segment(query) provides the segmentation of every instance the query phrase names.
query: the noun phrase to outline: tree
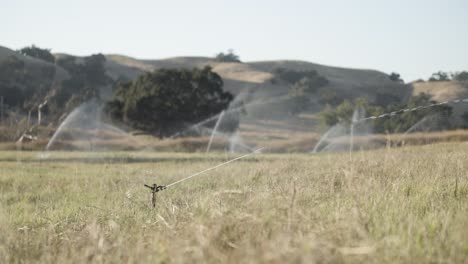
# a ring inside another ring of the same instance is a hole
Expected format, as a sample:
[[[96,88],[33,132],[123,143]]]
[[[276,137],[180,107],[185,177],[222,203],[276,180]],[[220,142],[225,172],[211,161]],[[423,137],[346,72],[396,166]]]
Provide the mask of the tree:
[[[336,106],[340,104],[343,100],[337,95],[336,91],[329,90],[325,89],[324,89],[319,92],[319,102],[324,105]]]
[[[83,102],[93,98],[100,98],[100,91],[103,87],[114,84],[111,78],[106,74],[105,65],[106,57],[101,54],[94,54],[83,58],[82,62],[77,60],[77,58],[72,56],[66,56],[57,60],[57,64],[64,68],[70,74],[70,78],[62,82],[61,88],[56,91],[54,96],[51,101],[52,109],[57,111],[65,106],[69,106],[66,108],[72,108]]]
[[[402,80],[400,74],[393,72],[389,75],[389,79],[392,81],[402,83],[404,82],[403,79]]]
[[[305,86],[297,86],[292,88],[289,93],[288,95],[292,102],[292,105],[290,111],[291,114],[297,114],[303,111],[307,108],[310,102],[310,98],[306,96]]]
[[[18,55],[11,55],[4,59],[0,64],[0,95],[4,96],[5,103],[15,111],[29,111],[33,108],[37,107],[40,103],[44,102],[44,98],[48,93],[52,84],[55,73],[55,69],[54,65],[41,65],[37,68],[31,69],[33,67],[26,67],[26,64],[22,57]]]
[[[0,63],[0,82],[19,82],[24,74],[25,70],[25,65],[23,61],[19,59],[15,56],[8,56],[5,60]]]
[[[468,82],[468,73],[467,71],[463,71],[455,74],[453,79],[459,82]]]
[[[83,73],[85,77],[87,82],[95,86],[103,86],[107,84],[109,80],[109,78],[106,74],[105,64],[106,60],[105,56],[101,54],[94,54],[84,58],[84,62]]]
[[[217,54],[216,53],[215,59],[216,61],[221,62],[234,62],[239,63],[241,62],[239,56],[235,54],[233,50],[229,48],[228,53],[224,54],[226,53],[221,52]]]
[[[430,82],[441,81],[450,81],[450,78],[448,73],[442,71],[438,71],[440,72],[434,73],[432,75],[429,79]]]
[[[316,93],[319,88],[326,86],[329,82],[326,78],[318,74],[316,70],[306,71],[298,71],[290,70],[282,68],[278,68],[274,70],[275,77],[289,84],[290,89],[289,94],[292,104],[291,111],[290,109],[291,114],[296,114],[301,112],[305,110],[309,105],[312,94]]]
[[[28,81],[28,76],[26,75],[25,66],[24,62],[15,56],[10,56],[0,63],[0,96],[4,96],[4,103],[11,107],[21,107],[25,100],[26,99],[22,88],[25,81]]]
[[[220,76],[212,71],[209,66],[202,69],[196,68],[192,70],[180,69],[161,69],[151,73],[144,74],[132,82],[121,84],[117,90],[113,100],[106,104],[105,111],[114,119],[122,122],[134,128],[149,132],[161,138],[169,136],[181,130],[188,124],[197,123],[226,109],[233,98],[232,94],[222,90],[223,82]]]
[[[19,53],[39,59],[52,63],[56,62],[55,61],[55,57],[51,54],[50,49],[42,49],[34,45],[33,45],[29,47],[25,47],[19,50]]]

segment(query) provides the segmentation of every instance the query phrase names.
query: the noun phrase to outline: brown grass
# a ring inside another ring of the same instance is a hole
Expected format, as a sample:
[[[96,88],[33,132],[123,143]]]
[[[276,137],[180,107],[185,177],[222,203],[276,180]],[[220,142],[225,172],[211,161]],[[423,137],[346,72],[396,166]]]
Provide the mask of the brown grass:
[[[468,256],[468,180],[466,176],[467,144],[453,143],[414,147],[393,148],[349,154],[297,155],[258,155],[221,168],[158,193],[156,210],[150,207],[149,194],[143,183],[166,184],[229,159],[226,154],[122,153],[73,153],[59,152],[38,160],[34,152],[0,152],[0,263],[7,263],[309,263],[464,263]]]

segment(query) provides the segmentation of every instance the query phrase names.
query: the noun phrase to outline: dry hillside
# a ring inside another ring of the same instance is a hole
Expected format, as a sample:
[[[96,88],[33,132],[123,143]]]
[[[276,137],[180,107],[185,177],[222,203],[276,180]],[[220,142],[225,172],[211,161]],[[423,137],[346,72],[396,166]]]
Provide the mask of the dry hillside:
[[[417,95],[423,93],[431,95],[432,100],[439,102],[449,101],[457,99],[461,99],[468,98],[468,84],[464,84],[459,82],[453,81],[445,81],[441,82],[418,82],[412,83],[413,91],[413,95]],[[468,111],[468,104],[455,104],[451,107],[453,107],[455,116],[459,116],[463,114]]]
[[[268,90],[267,94],[272,95],[287,93],[287,86],[283,83],[271,83],[274,77],[273,73],[275,69],[282,68],[299,71],[315,70],[320,74],[330,80],[330,84],[322,89],[329,89],[335,91],[341,96],[348,98],[353,98],[363,96],[373,100],[378,93],[395,95],[405,99],[411,94],[411,90],[403,85],[390,81],[387,75],[381,72],[373,70],[349,69],[345,68],[333,67],[301,61],[271,61],[236,63],[219,63],[210,58],[204,57],[180,57],[157,60],[141,60],[119,55],[107,55],[108,62],[107,64],[109,71],[115,72],[114,76],[124,76],[130,79],[135,78],[135,71],[139,70],[143,72],[161,68],[185,68],[202,67],[208,65],[212,66],[215,72],[221,75],[225,81],[225,88],[237,94],[251,89],[260,90]]]

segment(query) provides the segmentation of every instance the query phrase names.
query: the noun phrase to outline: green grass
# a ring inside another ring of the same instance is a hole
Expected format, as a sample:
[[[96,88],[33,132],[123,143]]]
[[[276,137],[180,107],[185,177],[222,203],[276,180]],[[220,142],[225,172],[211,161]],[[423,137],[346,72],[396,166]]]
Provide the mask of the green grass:
[[[27,262],[52,263],[140,263],[181,262],[236,263],[257,262],[280,263],[284,262],[383,263],[462,263],[468,259],[468,179],[466,172],[468,156],[467,143],[456,143],[363,152],[336,154],[308,155],[259,155],[222,167],[158,193],[157,208],[150,208],[149,190],[143,187],[144,183],[166,184],[224,161],[231,157],[225,154],[106,153],[54,152],[46,159],[39,159],[36,152],[0,152],[0,263],[23,263]]]

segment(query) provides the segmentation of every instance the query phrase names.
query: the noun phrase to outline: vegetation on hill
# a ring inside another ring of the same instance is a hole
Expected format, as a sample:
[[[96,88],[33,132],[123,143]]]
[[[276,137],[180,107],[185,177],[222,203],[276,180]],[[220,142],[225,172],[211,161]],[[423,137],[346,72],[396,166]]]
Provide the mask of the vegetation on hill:
[[[447,73],[442,71],[438,71],[440,72],[433,73],[431,77],[429,79],[430,82],[439,81],[450,81],[450,75]]]
[[[19,50],[17,54],[13,53],[0,62],[0,94],[3,98],[3,119],[11,119],[9,123],[17,123],[35,114],[41,109],[42,117],[48,120],[47,122],[55,122],[71,111],[80,104],[92,98],[99,98],[101,88],[114,86],[114,81],[107,75],[105,67],[105,58],[101,53],[82,58],[71,56],[64,56],[57,59],[50,54],[50,50],[37,47],[33,45]],[[59,67],[63,68],[68,74],[66,78],[57,78],[56,72]],[[31,63],[31,60],[27,60],[24,56],[33,57],[43,61]]]
[[[55,72],[55,67],[51,66],[44,66],[38,71],[33,71],[26,66],[25,62],[12,54],[0,63],[0,94],[4,99],[5,106],[11,111],[20,111],[27,112],[37,105],[47,93],[51,86]]]
[[[393,72],[389,75],[389,79],[395,82],[404,83],[404,80],[401,78],[400,74],[396,73],[397,72]]]
[[[467,82],[468,80],[468,73],[467,71],[455,72],[449,72],[439,71],[437,72],[432,74],[430,78],[428,80],[429,82],[448,81],[455,80],[453,81],[463,82]]]
[[[216,61],[221,62],[232,62],[239,63],[241,62],[239,57],[237,54],[236,55],[232,49],[229,49],[227,53],[221,52],[217,54],[216,53],[215,59]]]
[[[104,64],[106,60],[102,54],[95,54],[81,59],[71,56],[66,56],[58,59],[57,64],[64,68],[70,74],[70,78],[63,81],[60,88],[55,93],[51,100],[50,105],[54,112],[59,111],[65,107],[67,109],[71,109],[83,102],[93,98],[100,98],[100,91],[103,87],[115,85],[113,81],[106,73]]]
[[[162,138],[169,136],[183,128],[188,124],[196,123],[216,114],[227,108],[234,96],[228,92],[223,91],[223,82],[220,76],[212,71],[209,66],[202,69],[195,68],[191,70],[181,69],[163,69],[150,73],[145,73],[132,82],[121,84],[116,92],[114,99],[107,103],[106,111],[114,119],[124,123],[134,128],[144,130]]]
[[[292,103],[291,114],[297,114],[306,110],[310,105],[312,95],[316,93],[318,89],[325,86],[330,82],[325,77],[318,74],[316,70],[306,71],[298,71],[290,70],[283,68],[278,68],[274,70],[275,80],[272,82],[282,81],[288,84],[290,89],[289,93]]]
[[[195,89],[194,71],[186,70],[163,70],[172,67],[188,67],[204,65],[212,63],[212,59],[192,61],[189,57],[174,63],[169,59],[163,63],[132,60],[132,66],[113,61],[106,63],[106,57],[101,54],[97,54],[86,57],[79,57],[60,55],[56,58],[46,49],[32,45],[21,49],[16,52],[6,49],[0,61],[0,94],[4,100],[5,117],[14,112],[16,120],[24,120],[28,113],[36,111],[41,104],[47,100],[48,104],[43,110],[48,123],[57,123],[81,103],[93,98],[107,99],[113,88],[117,92],[115,96],[107,105],[114,118],[136,128],[164,137],[170,134],[170,130],[176,130],[216,114],[225,109],[232,99],[222,99],[201,110],[197,109],[214,99],[209,96],[202,100],[204,95],[192,95],[193,91],[179,94],[163,93],[169,98],[166,105],[166,99],[158,99],[161,105],[157,107],[145,101],[157,96],[153,94],[131,94],[123,91],[141,82],[148,74],[144,74],[135,80],[133,78],[142,72],[157,68],[175,78],[172,82],[183,88]],[[227,80],[225,89],[237,93],[243,89],[258,86],[259,89],[251,89],[254,95],[244,103],[248,104],[251,98],[262,99],[271,96],[273,100],[279,95],[285,98],[269,104],[267,108],[262,106],[246,108],[250,115],[260,119],[279,118],[294,115],[301,113],[311,114],[324,107],[324,111],[320,115],[323,124],[330,125],[349,120],[354,110],[362,99],[354,100],[360,96],[366,96],[365,109],[368,115],[390,112],[411,105],[431,103],[429,99],[421,100],[414,98],[408,101],[405,93],[410,94],[412,89],[407,89],[398,73],[394,72],[389,75],[374,71],[352,70],[294,61],[237,64],[229,63],[218,63],[211,74],[216,75],[222,84],[221,76]],[[404,115],[376,124],[378,132],[402,131],[417,119],[434,113],[423,110],[415,114]],[[449,73],[440,71],[432,75],[431,81],[452,81],[461,87],[456,93],[461,95],[468,80],[468,72]],[[235,131],[239,125],[240,112],[225,114],[219,130],[225,132]],[[216,62],[240,62],[239,56],[232,50],[216,54]],[[123,73],[131,68],[133,75],[124,81],[116,73],[116,67]],[[157,118],[149,114],[142,115],[143,109],[149,106],[147,112],[161,111]],[[455,113],[468,123],[468,115],[461,116],[461,111],[455,109]],[[130,103],[142,100],[146,103],[141,107]],[[447,116],[452,112],[437,108],[443,112],[441,116]],[[243,105],[240,101],[230,107],[235,109]],[[191,101],[195,103],[176,106],[181,102]],[[255,74],[266,76],[261,78],[249,78]],[[59,72],[64,72],[61,79],[56,77]],[[156,85],[162,87],[171,86],[166,83]],[[197,93],[202,94],[206,92],[198,89]],[[438,96],[433,100],[443,101]],[[110,88],[103,93],[103,87]],[[157,121],[161,125],[152,125]],[[429,84],[445,84],[442,82]],[[123,82],[118,87],[118,81]]]
[[[38,47],[34,45],[26,47],[25,47],[19,50],[19,53],[23,55],[29,56],[46,61],[46,62],[53,63],[55,62],[55,57],[51,54],[50,49],[43,49]]]
[[[463,71],[455,74],[453,79],[460,82],[468,82],[468,73],[467,71]]]
[[[379,106],[370,104],[365,98],[359,98],[352,102],[347,99],[335,108],[327,107],[320,113],[321,123],[327,126],[332,126],[338,123],[345,123],[349,125],[351,123],[353,114],[356,109],[363,109],[367,116],[377,116],[386,113],[397,111],[404,109],[431,104],[436,102],[430,100],[430,96],[426,94],[420,94],[409,99],[408,102],[391,104],[386,107]],[[373,123],[373,128],[375,133],[392,133],[405,132],[419,121],[428,116],[437,116],[438,125],[442,128],[452,128],[450,122],[449,118],[452,114],[452,107],[445,105],[442,105],[416,111],[407,112],[402,114],[396,115],[391,118],[384,118],[367,121]]]

